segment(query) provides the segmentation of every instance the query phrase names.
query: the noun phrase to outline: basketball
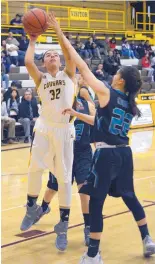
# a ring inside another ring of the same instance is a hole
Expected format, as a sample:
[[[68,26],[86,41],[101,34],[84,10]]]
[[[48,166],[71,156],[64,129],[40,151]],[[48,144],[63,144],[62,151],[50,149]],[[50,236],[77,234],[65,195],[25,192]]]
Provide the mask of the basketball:
[[[29,10],[23,17],[22,21],[24,26],[25,32],[29,34],[35,34],[40,35],[45,32],[48,28],[48,23],[47,25],[48,17],[47,13],[43,10],[38,8],[34,8],[34,9]]]

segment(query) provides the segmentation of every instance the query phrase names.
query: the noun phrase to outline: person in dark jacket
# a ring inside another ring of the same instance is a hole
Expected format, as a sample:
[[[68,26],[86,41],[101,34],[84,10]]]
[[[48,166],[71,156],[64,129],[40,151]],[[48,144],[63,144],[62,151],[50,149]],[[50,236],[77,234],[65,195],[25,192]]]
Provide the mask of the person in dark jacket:
[[[18,82],[14,81],[11,83],[11,87],[7,88],[9,89],[4,93],[4,100],[6,103],[6,105],[8,100],[11,96],[12,90],[16,89],[17,91],[18,86],[17,88],[17,83]]]
[[[116,60],[114,56],[113,51],[109,51],[109,55],[105,58],[103,66],[104,66],[105,73],[106,71],[109,75],[113,75],[112,76],[116,74],[117,70],[118,70],[120,65],[119,66],[119,61],[116,62]]]
[[[39,115],[38,110],[38,108],[37,101],[33,99],[32,101],[32,95],[31,91],[27,90],[26,89],[24,96],[24,97],[22,101],[19,106],[19,119],[18,121],[23,125],[24,129],[25,136],[24,143],[29,143],[31,142],[30,135],[30,130],[31,126],[34,126],[35,122]]]
[[[142,59],[145,55],[145,42],[143,39],[139,44],[137,48],[137,51],[139,55],[139,58]]]

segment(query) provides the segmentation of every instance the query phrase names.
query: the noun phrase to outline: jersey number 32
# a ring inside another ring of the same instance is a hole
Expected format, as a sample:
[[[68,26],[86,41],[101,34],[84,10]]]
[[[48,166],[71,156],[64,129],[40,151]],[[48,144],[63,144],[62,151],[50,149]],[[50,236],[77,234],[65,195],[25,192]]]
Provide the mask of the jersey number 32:
[[[51,95],[51,100],[59,99],[60,97],[60,88],[59,88],[55,90],[51,90],[49,91]]]

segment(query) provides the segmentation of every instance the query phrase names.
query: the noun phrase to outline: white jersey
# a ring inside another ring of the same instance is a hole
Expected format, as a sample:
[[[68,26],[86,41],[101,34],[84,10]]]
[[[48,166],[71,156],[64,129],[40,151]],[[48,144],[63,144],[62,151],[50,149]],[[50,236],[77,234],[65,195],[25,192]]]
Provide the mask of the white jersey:
[[[40,119],[43,120],[49,124],[52,123],[69,123],[70,115],[62,115],[62,111],[66,108],[72,108],[73,103],[75,94],[75,85],[74,83],[64,71],[59,71],[56,75],[56,77],[52,77],[49,73],[45,73],[42,78],[41,82],[38,88],[38,94],[40,98],[41,102],[41,104]]]

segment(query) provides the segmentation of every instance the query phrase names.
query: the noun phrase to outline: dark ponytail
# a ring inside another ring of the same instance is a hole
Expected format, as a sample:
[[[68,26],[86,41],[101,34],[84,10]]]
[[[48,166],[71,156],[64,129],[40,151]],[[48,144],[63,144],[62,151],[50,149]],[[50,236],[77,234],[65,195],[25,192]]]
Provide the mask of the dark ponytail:
[[[141,113],[137,106],[136,102],[135,101],[136,96],[140,89],[142,85],[142,83],[141,79],[140,74],[137,68],[129,66],[121,68],[119,72],[122,78],[125,82],[125,90],[128,95],[129,104],[131,108],[132,114],[139,117],[141,116]]]

